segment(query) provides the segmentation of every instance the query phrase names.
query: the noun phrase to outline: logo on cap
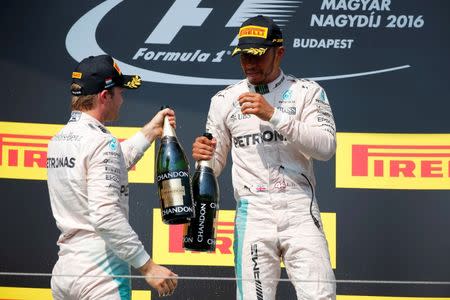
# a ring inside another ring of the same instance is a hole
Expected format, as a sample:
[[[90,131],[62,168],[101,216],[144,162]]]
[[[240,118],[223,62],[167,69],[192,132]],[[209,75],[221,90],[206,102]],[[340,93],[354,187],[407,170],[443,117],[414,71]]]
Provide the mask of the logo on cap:
[[[259,26],[255,26],[251,25],[250,26],[246,26],[241,28],[239,31],[239,38],[250,37],[254,37],[266,39],[267,37],[268,32],[268,28]]]
[[[112,78],[106,78],[105,81],[105,88],[107,89],[115,85],[115,84]]]
[[[113,62],[113,66],[120,75],[122,74],[120,69],[118,65],[117,65],[115,61]]]
[[[79,79],[81,79],[82,75],[82,73],[78,72],[72,72],[72,78]]]

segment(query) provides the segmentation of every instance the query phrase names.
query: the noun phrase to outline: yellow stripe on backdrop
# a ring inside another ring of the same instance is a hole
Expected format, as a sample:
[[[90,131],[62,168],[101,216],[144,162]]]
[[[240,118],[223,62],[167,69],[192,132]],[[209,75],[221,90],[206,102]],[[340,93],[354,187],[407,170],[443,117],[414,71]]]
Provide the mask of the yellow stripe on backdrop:
[[[29,288],[7,287],[0,287],[0,300],[6,299],[9,300],[52,300],[52,291],[47,288]],[[133,291],[131,296],[133,300],[146,300],[151,299],[151,291]]]
[[[0,300],[6,299],[9,300],[37,300],[35,299],[44,300],[52,300],[51,294],[51,290],[47,288],[27,288],[5,287],[0,287]],[[450,298],[439,298],[417,297],[400,297],[378,296],[370,296],[348,295],[338,295],[337,300],[404,300],[450,300]],[[132,292],[132,300],[146,300],[151,299],[151,291],[146,291],[137,290]],[[230,293],[234,293],[234,291],[230,291]]]
[[[47,288],[29,288],[7,287],[0,287],[0,300],[6,299],[9,300],[51,300],[53,299],[51,295],[51,289]],[[151,291],[133,290],[132,293],[132,300],[146,300],[151,299]]]
[[[349,295],[338,295],[336,300],[376,300],[374,299],[381,300],[449,300],[450,298],[439,298],[419,297],[401,297],[381,296],[369,296]]]

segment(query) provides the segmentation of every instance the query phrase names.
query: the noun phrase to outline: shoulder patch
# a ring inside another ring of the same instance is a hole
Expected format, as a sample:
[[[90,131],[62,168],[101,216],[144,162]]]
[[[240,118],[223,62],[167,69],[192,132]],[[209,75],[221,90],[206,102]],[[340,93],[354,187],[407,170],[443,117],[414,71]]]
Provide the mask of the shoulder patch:
[[[75,122],[79,120],[81,116],[81,112],[79,111],[72,111],[71,114],[70,118],[68,122]]]
[[[117,139],[113,137],[113,139],[112,137],[109,143],[109,146],[112,151],[116,151],[118,147],[118,143]]]
[[[318,100],[327,104],[329,104],[328,99],[324,90],[322,88],[318,99]]]
[[[287,101],[289,101],[291,99],[292,95],[292,90],[288,89],[290,90],[286,90],[282,95],[282,100]]]

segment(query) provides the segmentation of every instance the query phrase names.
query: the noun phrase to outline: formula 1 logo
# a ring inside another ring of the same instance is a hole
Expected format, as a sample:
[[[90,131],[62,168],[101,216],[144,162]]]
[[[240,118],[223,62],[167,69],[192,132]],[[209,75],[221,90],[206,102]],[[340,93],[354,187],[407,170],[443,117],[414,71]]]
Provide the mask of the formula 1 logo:
[[[373,28],[381,24],[383,10],[390,11],[389,5],[360,7],[342,7],[330,0],[317,1],[283,0],[245,0],[235,3],[223,2],[215,3],[214,7],[203,7],[200,0],[174,0],[171,5],[164,1],[152,3],[148,10],[149,3],[145,1],[126,2],[122,0],[106,0],[83,15],[72,27],[66,37],[66,49],[77,62],[90,55],[111,54],[125,73],[139,74],[144,81],[177,84],[214,85],[230,85],[242,78],[226,78],[235,76],[236,71],[231,56],[232,49],[237,43],[237,30],[247,18],[260,14],[271,16],[280,26],[287,36],[292,36],[284,45],[294,52],[312,48],[323,48],[332,51],[351,51],[359,42],[336,32],[333,38],[323,38],[330,35],[328,26],[342,27],[341,22],[334,21],[334,10],[347,10],[353,14],[358,9],[371,12],[371,22],[364,23],[360,21],[357,25]],[[363,70],[357,73],[342,73],[338,75],[326,75],[307,78],[314,80],[327,80],[363,76],[409,68],[409,64],[380,69]],[[304,30],[297,23],[302,27],[311,27],[324,37],[306,38],[295,37]],[[120,22],[121,26],[117,26],[117,15],[128,22]],[[349,27],[354,25],[354,21],[345,23]],[[111,40],[121,41],[111,46]],[[297,22],[295,26],[288,26],[293,22]],[[360,15],[358,20],[366,20]],[[341,67],[345,68],[347,64],[343,63]],[[381,14],[374,16],[374,11]],[[326,15],[322,12],[332,12]],[[321,14],[316,13],[317,9]]]
[[[155,28],[145,42],[147,44],[170,44],[183,26],[201,26],[212,10],[212,8],[199,8],[198,5],[201,0],[184,1],[186,0],[176,0],[172,6]]]

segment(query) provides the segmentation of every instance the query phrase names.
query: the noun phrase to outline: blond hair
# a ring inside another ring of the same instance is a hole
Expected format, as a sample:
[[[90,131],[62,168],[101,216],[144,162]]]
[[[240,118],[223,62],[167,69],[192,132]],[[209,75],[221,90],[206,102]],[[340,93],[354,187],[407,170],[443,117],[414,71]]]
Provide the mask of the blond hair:
[[[89,95],[79,95],[81,96],[72,95],[71,104],[71,108],[72,110],[83,111],[88,111],[94,108],[94,101],[96,94],[93,94]],[[81,86],[77,84],[73,83],[72,82],[71,89],[73,91],[81,90]]]

